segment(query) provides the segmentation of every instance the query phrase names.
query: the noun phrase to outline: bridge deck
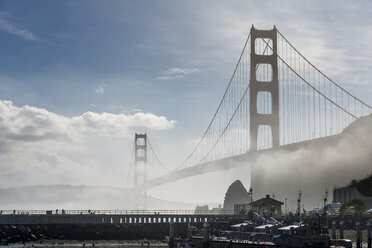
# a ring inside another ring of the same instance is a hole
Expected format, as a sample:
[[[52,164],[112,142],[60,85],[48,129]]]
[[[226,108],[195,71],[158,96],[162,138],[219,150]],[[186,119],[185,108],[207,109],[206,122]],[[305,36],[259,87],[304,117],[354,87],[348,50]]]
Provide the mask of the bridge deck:
[[[213,172],[235,168],[248,165],[256,160],[258,156],[269,155],[271,153],[283,151],[290,152],[294,151],[311,146],[323,146],[331,144],[338,139],[341,134],[331,136],[323,137],[311,140],[294,143],[280,146],[281,147],[248,152],[243,154],[201,164],[178,170],[162,176],[150,180],[145,184],[141,185],[136,188],[140,189],[144,189],[145,187],[148,189],[152,188],[168,183],[176,181],[182,179],[203,174]]]

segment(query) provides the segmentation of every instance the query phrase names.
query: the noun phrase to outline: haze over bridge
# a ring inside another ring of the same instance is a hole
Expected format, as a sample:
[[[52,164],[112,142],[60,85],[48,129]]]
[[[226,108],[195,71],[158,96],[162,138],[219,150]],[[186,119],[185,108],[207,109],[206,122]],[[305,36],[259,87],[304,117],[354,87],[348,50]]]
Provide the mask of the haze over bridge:
[[[269,155],[278,151],[292,151],[309,146],[330,144],[345,128],[358,119],[371,113],[371,106],[351,94],[321,71],[300,53],[283,35],[275,26],[272,30],[258,30],[252,26],[231,78],[220,102],[206,130],[191,153],[177,169],[165,175],[148,180],[145,174],[135,174],[144,178],[142,184],[136,181],[136,187],[143,190],[195,175],[237,167],[252,162],[260,155]],[[161,163],[150,144],[150,153]],[[147,150],[143,154],[147,158]]]

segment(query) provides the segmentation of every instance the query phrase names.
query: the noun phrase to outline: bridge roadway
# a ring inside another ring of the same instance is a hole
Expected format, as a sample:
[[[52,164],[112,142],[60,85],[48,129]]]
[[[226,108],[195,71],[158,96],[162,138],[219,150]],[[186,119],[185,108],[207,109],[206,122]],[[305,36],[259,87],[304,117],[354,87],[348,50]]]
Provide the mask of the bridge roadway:
[[[197,223],[210,222],[218,220],[226,220],[235,216],[230,212],[219,212],[219,213],[208,211],[176,210],[149,210],[145,211],[137,210],[94,210],[90,211],[70,210],[66,210],[63,215],[60,210],[57,215],[55,211],[47,213],[47,210],[24,210],[20,211],[12,210],[4,211],[0,214],[0,225],[21,225],[56,224],[139,224],[162,223],[169,223],[172,221],[175,223]]]
[[[343,134],[342,133],[336,135],[328,136],[306,141],[299,142],[281,146],[277,148],[273,148],[262,150],[254,151],[250,151],[244,154],[233,156],[226,158],[189,167],[183,169],[177,170],[165,175],[149,180],[146,185],[139,185],[136,189],[144,189],[145,187],[148,189],[156,187],[167,183],[174,182],[178,180],[203,174],[245,166],[248,164],[254,163],[257,158],[261,156],[269,156],[274,153],[281,152],[293,152],[310,147],[325,147],[335,143]]]

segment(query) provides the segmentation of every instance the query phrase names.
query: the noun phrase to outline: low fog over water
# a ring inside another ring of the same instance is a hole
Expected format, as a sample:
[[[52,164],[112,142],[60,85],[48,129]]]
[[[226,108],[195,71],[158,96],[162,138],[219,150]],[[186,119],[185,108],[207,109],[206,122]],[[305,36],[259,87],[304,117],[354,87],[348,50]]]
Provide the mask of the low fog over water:
[[[302,190],[302,202],[307,210],[321,205],[327,188],[329,192],[328,202],[332,201],[332,188],[345,186],[353,179],[361,179],[372,172],[372,141],[371,137],[372,127],[372,115],[358,119],[348,127],[339,135],[298,145],[294,144],[274,151],[264,152],[254,161],[243,163],[231,161],[229,165],[238,167],[225,171],[209,173],[198,177],[198,179],[190,178],[170,184],[170,190],[166,190],[167,184],[153,190],[163,197],[168,196],[177,198],[181,193],[187,199],[202,202],[201,196],[221,203],[228,186],[236,179],[240,179],[246,188],[250,187],[252,179],[253,193],[253,199],[256,200],[269,194],[284,203],[286,197],[288,201],[288,209],[295,209],[297,205],[298,191]]]
[[[290,151],[284,149],[262,153],[255,162],[245,163],[234,166],[242,166],[229,170],[210,173],[166,184],[149,191],[148,209],[192,209],[198,204],[203,204],[207,202],[213,202],[213,206],[223,203],[224,195],[229,185],[239,178],[248,190],[250,184],[250,174],[252,169],[253,195],[254,200],[263,197],[267,194],[274,195],[276,199],[284,202],[286,197],[288,201],[288,209],[295,209],[299,189],[301,189],[304,208],[310,209],[321,205],[327,187],[329,191],[329,201],[332,201],[332,189],[336,186],[344,186],[354,179],[360,179],[372,172],[372,140],[370,136],[372,129],[372,115],[360,119],[348,127],[339,135],[330,138],[322,139],[294,148]],[[5,208],[11,209],[16,208],[27,208],[36,209],[40,208],[91,209],[133,209],[138,207],[137,202],[140,197],[131,190],[118,187],[100,187],[57,185],[50,186],[39,186],[4,188],[0,190],[0,204]]]
[[[284,202],[284,198],[288,198],[289,207],[296,208],[296,201],[299,189],[302,189],[302,199],[306,209],[316,207],[321,203],[322,199],[325,195],[325,189],[329,188],[329,195],[328,200],[332,201],[332,191],[334,187],[346,186],[353,179],[359,179],[364,177],[372,172],[372,141],[371,137],[372,129],[372,115],[358,119],[348,127],[339,135],[335,137],[313,142],[306,146],[292,152],[282,151],[273,152],[268,156],[263,156],[259,157],[253,169],[252,177],[254,192],[254,197],[258,197],[267,193],[274,192],[277,199]]]

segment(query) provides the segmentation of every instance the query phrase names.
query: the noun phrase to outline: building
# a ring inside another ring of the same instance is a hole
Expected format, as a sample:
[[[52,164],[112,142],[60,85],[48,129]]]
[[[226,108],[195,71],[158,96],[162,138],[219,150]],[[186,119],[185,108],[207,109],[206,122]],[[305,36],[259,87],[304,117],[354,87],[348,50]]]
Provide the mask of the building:
[[[198,206],[200,205],[196,206],[195,211],[194,213],[197,214],[203,214],[209,212],[209,206],[207,205]]]
[[[224,210],[221,205],[217,205],[219,206],[215,208],[213,208],[209,211],[214,214],[220,214],[224,212]]]
[[[199,204],[195,209],[194,214],[206,214],[208,213],[219,214],[223,213],[223,209],[221,205],[217,205],[219,206],[211,209],[210,210],[208,205],[203,205],[199,206]]]
[[[355,198],[357,198],[361,199],[365,202],[367,209],[371,209],[372,207],[372,196],[365,195],[360,192],[356,187],[350,187],[346,186],[348,187],[336,188],[333,191],[333,202],[338,203],[342,203],[350,201]]]
[[[263,213],[267,215],[274,216],[281,216],[282,214],[281,208],[283,204],[283,202],[276,200],[272,198],[271,199],[269,195],[266,195],[266,197],[252,202],[250,204],[252,208],[252,210],[258,213]]]
[[[338,203],[336,202],[342,203],[350,201],[355,198],[357,198],[361,199],[365,202],[367,209],[371,209],[372,207],[372,174],[370,174],[365,177],[365,178],[358,180],[355,179],[350,182],[347,186],[340,188],[335,188],[333,191],[333,202]]]
[[[234,204],[234,214],[237,215],[244,215],[248,213],[251,209],[251,205],[249,204]]]

